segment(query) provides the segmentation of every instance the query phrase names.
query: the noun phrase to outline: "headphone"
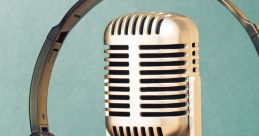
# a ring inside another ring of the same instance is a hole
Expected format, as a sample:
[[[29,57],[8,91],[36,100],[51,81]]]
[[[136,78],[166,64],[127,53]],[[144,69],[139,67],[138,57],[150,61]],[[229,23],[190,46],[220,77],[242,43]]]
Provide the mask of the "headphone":
[[[30,90],[29,105],[29,114],[31,130],[31,136],[55,136],[49,132],[48,123],[47,108],[47,104],[48,88],[52,70],[59,51],[64,41],[68,34],[81,19],[86,14],[95,6],[103,0],[80,0],[74,4],[70,10],[68,11],[59,24],[53,27],[49,33],[44,43],[37,60],[34,70],[32,78]],[[252,24],[241,12],[238,8],[233,5],[229,0],[219,0],[224,5],[233,13],[240,22],[246,29],[252,40],[257,50],[259,55],[259,25]]]
[[[87,13],[102,0],[79,0],[76,4],[75,3],[69,11],[68,11],[59,24],[52,28],[47,37],[44,43],[37,60],[34,70],[32,78],[30,90],[29,105],[29,114],[31,130],[31,136],[55,136],[49,132],[48,123],[47,108],[47,104],[48,88],[52,70],[59,51],[64,41],[68,34],[73,28],[80,20]]]
[[[244,28],[247,32],[247,34],[248,34],[250,38],[253,43],[259,57],[259,24],[251,23],[253,22],[249,21],[248,17],[236,6],[229,0],[218,0],[221,4],[225,6],[236,18]]]

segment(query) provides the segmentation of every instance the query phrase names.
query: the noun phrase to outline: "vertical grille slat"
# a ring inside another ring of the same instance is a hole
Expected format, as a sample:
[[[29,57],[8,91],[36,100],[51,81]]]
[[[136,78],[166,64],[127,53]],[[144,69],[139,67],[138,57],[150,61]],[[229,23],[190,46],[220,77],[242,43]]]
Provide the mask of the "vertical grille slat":
[[[126,130],[127,136],[131,136],[130,127],[126,127]]]
[[[145,127],[141,127],[141,136],[146,136],[146,132]]]
[[[116,136],[163,136],[162,128],[160,127],[146,127],[148,126],[137,127],[121,126],[114,126],[112,127],[113,129],[113,135]],[[132,132],[134,133],[131,133],[131,131],[132,129],[133,130]]]
[[[139,18],[139,16],[137,16],[134,20],[132,27],[132,35],[135,35],[136,33],[137,22]]]
[[[153,21],[154,23],[155,17],[153,17],[150,21],[148,27],[148,34],[150,35],[152,31]]]
[[[124,32],[125,35],[128,35],[129,25],[131,18],[131,17],[130,15],[127,19]]]
[[[126,35],[130,34],[128,31],[130,27],[132,28],[132,32],[131,33],[132,35],[136,35],[137,33],[137,29],[136,31],[137,25],[137,23],[140,18],[141,15],[136,14],[135,16],[130,15],[126,16],[123,16],[116,19],[111,23],[111,35],[116,35],[114,34],[122,35],[122,34]],[[162,24],[164,21],[164,17],[158,19],[156,15],[149,20],[146,19],[150,16],[148,14],[146,15],[144,15],[141,17],[142,19],[139,24],[138,23],[140,29],[138,31],[140,35],[143,35],[145,33],[149,35],[153,34],[158,35],[160,34]],[[123,31],[122,29],[122,25],[125,24],[125,27]],[[118,27],[117,30],[117,32],[115,32],[116,26]],[[132,26],[131,26],[129,26],[131,21],[132,21]],[[161,13],[160,16],[166,15]],[[142,30],[146,29],[147,31],[145,32]],[[145,27],[145,23],[147,22],[147,24]],[[159,19],[156,21],[154,20]],[[153,32],[155,33],[152,33]]]
[[[138,133],[138,128],[137,127],[133,127],[134,136],[139,136]]]
[[[161,26],[164,20],[165,19],[161,19],[161,21],[160,19],[156,28],[156,34],[160,34],[160,32]]]
[[[153,127],[149,127],[149,136],[154,136],[154,132]]]
[[[118,136],[117,128],[114,126],[113,127],[113,132],[114,136]]]
[[[111,35],[114,35],[115,33],[115,28],[117,21],[118,20],[114,20],[113,24],[112,22]]]
[[[163,136],[163,132],[161,127],[158,127],[157,130],[158,136]]]
[[[118,35],[121,35],[122,29],[123,19],[122,17],[119,23],[118,30]]]
[[[147,18],[147,16],[145,16],[142,21],[141,23],[140,30],[140,34],[143,35],[144,31],[144,25]]]
[[[124,134],[123,127],[121,125],[119,128],[120,136],[124,136]]]

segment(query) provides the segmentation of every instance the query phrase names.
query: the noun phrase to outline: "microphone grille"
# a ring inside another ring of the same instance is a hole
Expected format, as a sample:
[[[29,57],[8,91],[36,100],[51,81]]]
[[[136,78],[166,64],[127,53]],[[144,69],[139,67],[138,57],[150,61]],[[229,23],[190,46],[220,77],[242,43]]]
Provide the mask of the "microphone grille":
[[[109,64],[104,68],[109,71],[105,76],[105,101],[107,129],[112,135],[117,136],[131,135],[136,136],[168,136],[174,131],[180,133],[188,127],[188,117],[190,110],[189,95],[189,76],[199,76],[198,41],[198,35],[196,27],[190,19],[181,15],[173,13],[149,12],[139,12],[130,14],[116,18],[106,27],[104,43],[110,47],[104,52],[109,55],[105,60]],[[177,126],[177,123],[181,124],[181,130],[174,128],[166,129],[171,126]],[[168,122],[176,122],[173,125]]]
[[[163,18],[159,19],[160,20],[155,23],[154,22],[155,19],[158,19],[158,16],[147,16],[150,14],[146,13],[148,14],[136,14],[125,16],[123,16],[113,21],[111,25],[112,25],[111,35],[117,34],[118,35],[134,35],[138,33],[139,34],[153,34],[151,33],[154,32],[157,34],[159,34],[161,25],[163,21]],[[152,29],[153,24],[156,27],[153,27],[154,30],[152,31]],[[149,22],[147,18],[149,18],[150,21]],[[123,25],[124,27],[124,28],[122,27]],[[138,27],[138,31],[137,29]]]
[[[166,17],[167,18],[174,16],[183,16],[178,14],[173,14],[158,12],[141,12],[139,13],[135,13],[124,16],[122,16],[118,18],[113,20],[110,24],[110,34],[113,35],[143,35],[160,34],[161,29],[161,25]]]

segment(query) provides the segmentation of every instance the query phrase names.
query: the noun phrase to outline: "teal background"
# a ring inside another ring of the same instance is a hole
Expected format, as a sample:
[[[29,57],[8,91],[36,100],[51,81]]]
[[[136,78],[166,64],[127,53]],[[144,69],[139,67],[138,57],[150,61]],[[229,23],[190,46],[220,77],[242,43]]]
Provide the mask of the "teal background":
[[[177,12],[186,15],[195,21],[198,27],[200,35],[200,62],[202,81],[202,92],[203,136],[259,136],[259,130],[258,128],[259,124],[259,85],[258,81],[259,77],[259,61],[255,50],[245,31],[232,15],[221,5],[215,0],[105,0],[87,15],[82,20],[75,28],[67,39],[57,60],[51,80],[49,96],[49,109],[50,131],[59,136],[105,136],[103,100],[103,76],[105,72],[103,68],[105,64],[102,60],[105,56],[103,52],[105,48],[103,45],[103,32],[108,22],[115,17],[129,12],[142,11],[162,11]],[[0,0],[0,91],[0,136],[27,136],[30,134],[28,113],[28,100],[30,83],[33,70],[38,54],[49,30],[53,26],[58,23],[67,11],[77,0],[44,0],[40,1],[32,0]],[[259,0],[233,0],[250,18],[253,21],[259,23]]]

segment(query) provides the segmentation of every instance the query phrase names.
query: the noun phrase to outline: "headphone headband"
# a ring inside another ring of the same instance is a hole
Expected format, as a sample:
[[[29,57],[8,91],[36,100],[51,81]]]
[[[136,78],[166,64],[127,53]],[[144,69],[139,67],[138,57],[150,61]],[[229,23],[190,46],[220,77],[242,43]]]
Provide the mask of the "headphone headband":
[[[258,56],[259,54],[259,25],[257,24],[255,24],[250,21],[249,20],[247,16],[236,6],[229,0],[219,0],[219,2],[220,2],[232,13],[244,28],[247,32],[254,45],[254,46],[256,49]]]
[[[80,19],[102,0],[80,0],[75,4],[74,4],[72,8],[68,11],[59,24],[52,28],[47,37],[44,43],[37,60],[34,70],[31,83],[30,94],[29,109],[30,117],[30,121],[32,136],[48,136],[54,134],[49,133],[48,125],[47,110],[47,101],[49,82],[54,64],[59,51],[67,35],[80,20]]]

